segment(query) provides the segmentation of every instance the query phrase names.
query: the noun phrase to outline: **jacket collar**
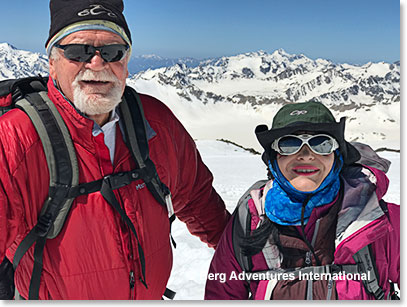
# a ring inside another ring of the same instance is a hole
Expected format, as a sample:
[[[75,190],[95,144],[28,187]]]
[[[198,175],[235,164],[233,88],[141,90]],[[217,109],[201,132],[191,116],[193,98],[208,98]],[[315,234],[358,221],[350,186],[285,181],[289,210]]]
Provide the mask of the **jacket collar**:
[[[94,154],[95,149],[93,145],[92,136],[92,132],[94,125],[94,121],[80,114],[66,98],[62,94],[55,86],[52,78],[49,78],[47,86],[48,86],[48,95],[51,100],[56,106],[70,132],[73,142],[81,144],[86,149]]]

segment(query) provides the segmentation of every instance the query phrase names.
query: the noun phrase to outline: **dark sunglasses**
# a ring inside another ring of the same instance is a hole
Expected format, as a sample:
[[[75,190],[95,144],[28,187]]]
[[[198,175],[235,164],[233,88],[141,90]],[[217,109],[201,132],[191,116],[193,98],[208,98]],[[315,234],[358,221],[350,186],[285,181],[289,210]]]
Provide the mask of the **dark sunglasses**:
[[[54,46],[63,50],[64,51],[64,55],[67,59],[78,62],[90,62],[95,55],[98,50],[100,55],[105,62],[114,62],[119,61],[123,59],[129,47],[128,45],[119,44],[115,44],[107,45],[96,47],[91,45],[81,44],[71,44],[63,45],[55,44]]]
[[[338,141],[329,135],[323,134],[314,135],[304,134],[302,135],[289,135],[283,136],[277,139],[273,142],[271,146],[273,150],[277,151],[280,155],[292,155],[298,153],[305,143],[314,153],[321,155],[326,155],[330,154],[339,147]]]

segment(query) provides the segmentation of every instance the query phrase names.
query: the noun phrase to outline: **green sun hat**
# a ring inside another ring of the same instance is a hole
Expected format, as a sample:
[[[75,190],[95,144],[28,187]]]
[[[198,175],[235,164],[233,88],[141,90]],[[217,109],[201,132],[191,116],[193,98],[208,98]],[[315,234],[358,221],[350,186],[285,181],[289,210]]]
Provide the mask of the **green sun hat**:
[[[288,126],[295,125],[293,124],[310,123],[318,124],[321,123],[337,123],[334,117],[328,108],[321,103],[313,101],[309,101],[309,102],[290,104],[285,105],[278,111],[273,119],[272,129],[282,128]]]
[[[345,124],[346,118],[342,117],[338,123],[329,109],[320,102],[314,101],[307,101],[309,102],[293,103],[284,105],[274,116],[271,129],[268,129],[267,125],[260,125],[256,127],[255,133],[258,140],[264,149],[263,160],[267,165],[268,161],[275,159],[276,153],[271,149],[271,145],[274,140],[285,135],[291,134],[302,131],[328,134],[334,137],[339,142],[339,148],[344,160],[344,163],[348,165],[354,163],[360,159],[360,155],[356,148],[346,141],[344,136],[345,130]]]

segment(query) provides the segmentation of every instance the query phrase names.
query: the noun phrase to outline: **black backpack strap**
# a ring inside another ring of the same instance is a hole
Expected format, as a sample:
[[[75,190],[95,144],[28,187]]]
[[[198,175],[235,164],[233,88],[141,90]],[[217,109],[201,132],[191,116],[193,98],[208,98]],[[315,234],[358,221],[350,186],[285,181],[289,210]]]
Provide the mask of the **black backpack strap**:
[[[135,90],[127,86],[124,94],[123,101],[120,105],[121,113],[123,117],[126,129],[125,130],[127,140],[134,158],[139,168],[146,168],[148,171],[149,177],[146,183],[150,191],[159,203],[166,207],[167,204],[165,199],[170,193],[169,189],[160,181],[154,163],[150,160],[149,151],[146,129],[146,118],[145,120],[143,109],[139,95]]]
[[[250,233],[251,227],[250,228],[251,215],[247,206],[247,202],[238,205],[238,206],[232,215],[233,219],[232,243],[235,257],[239,264],[242,270],[246,272],[250,272],[252,267],[251,258],[244,255],[242,251],[240,243],[240,239],[246,237]]]
[[[46,158],[50,176],[49,193],[49,197],[43,207],[40,215],[43,216],[52,203],[62,201],[52,226],[47,235],[47,238],[55,238],[59,233],[63,226],[64,222],[72,204],[73,198],[67,199],[66,197],[70,188],[78,185],[79,181],[79,174],[76,154],[69,131],[55,106],[48,97],[46,92],[26,94],[26,98],[21,100],[16,105],[24,111],[25,111],[32,121],[41,140]]]
[[[374,296],[376,300],[381,300],[385,299],[385,295],[383,290],[379,284],[379,276],[374,255],[372,250],[372,246],[369,244],[357,252],[353,257],[356,262],[359,266],[360,273],[369,273],[370,279],[368,280],[363,280],[364,288],[365,286],[366,291]],[[400,299],[397,294],[397,291],[395,291],[393,282],[389,281],[390,285],[390,299],[394,300],[398,300]],[[386,215],[388,215],[388,205],[382,198],[379,202],[381,208]]]
[[[53,104],[49,99],[46,92],[40,92],[27,94],[24,99],[20,100],[16,105],[28,114],[40,137],[47,162],[50,176],[49,195],[42,209],[37,223],[34,227],[23,240],[18,247],[15,254],[13,264],[15,271],[22,258],[31,246],[35,243],[34,254],[34,266],[29,291],[29,299],[38,299],[41,275],[43,264],[43,252],[47,238],[53,238],[57,236],[61,230],[72,203],[73,199],[68,199],[68,193],[71,186],[78,184],[79,178],[76,156],[69,132],[60,115]]]
[[[105,199],[120,215],[123,221],[127,224],[131,231],[134,235],[136,239],[140,262],[142,276],[140,280],[147,289],[145,266],[145,259],[144,252],[141,245],[137,232],[133,224],[125,212],[120,205],[117,199],[114,194],[111,183],[110,176],[106,176],[103,180],[102,186],[101,187],[100,192]]]
[[[158,175],[154,164],[149,155],[149,150],[146,130],[146,121],[141,101],[137,92],[132,87],[126,87],[120,109],[124,122],[126,128],[125,131],[127,141],[134,159],[137,165],[141,169],[145,169],[147,175],[144,179],[145,184],[156,200],[167,209],[168,215],[170,222],[170,238],[175,248],[176,246],[171,234],[171,227],[172,223],[175,219],[174,209],[172,203],[170,189],[163,183],[162,183]]]
[[[363,280],[364,288],[365,286],[366,291],[374,296],[376,300],[383,300],[385,295],[383,290],[379,284],[379,277],[375,261],[373,254],[371,245],[369,244],[363,248],[353,255],[354,260],[359,266],[359,273],[366,273],[371,278],[369,279]]]
[[[10,262],[7,257],[4,257],[4,258],[0,265],[0,300],[12,300],[14,296],[15,287],[14,284],[14,273],[12,264]]]
[[[252,269],[251,257],[248,257],[243,254],[241,249],[240,242],[241,238],[245,237],[249,235],[251,231],[251,215],[248,206],[248,202],[251,197],[250,194],[251,190],[259,189],[265,185],[269,180],[260,180],[253,184],[242,196],[239,200],[235,210],[232,215],[233,216],[232,241],[235,257],[239,264],[242,270],[249,273]]]

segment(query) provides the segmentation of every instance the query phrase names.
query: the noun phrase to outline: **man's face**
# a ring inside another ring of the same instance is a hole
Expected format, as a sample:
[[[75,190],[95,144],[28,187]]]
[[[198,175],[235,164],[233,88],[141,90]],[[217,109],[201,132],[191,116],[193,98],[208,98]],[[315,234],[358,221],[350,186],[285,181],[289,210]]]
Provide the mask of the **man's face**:
[[[318,188],[323,181],[327,176],[332,168],[334,160],[334,153],[327,155],[320,155],[311,151],[308,145],[304,145],[299,152],[293,155],[283,155],[277,154],[277,162],[280,169],[285,178],[298,190],[306,192],[313,191]]]
[[[63,54],[63,50],[56,49],[60,56],[49,60],[50,76],[56,81],[58,86],[63,93],[79,110],[88,115],[92,115],[109,113],[120,102],[123,93],[128,72],[127,66],[129,57],[125,56],[121,61],[106,63],[100,56],[99,51],[88,63],[72,61],[66,58]],[[122,38],[118,35],[108,31],[96,30],[85,30],[70,34],[59,42],[60,45],[73,44],[87,44],[95,47],[112,44],[125,44]]]

